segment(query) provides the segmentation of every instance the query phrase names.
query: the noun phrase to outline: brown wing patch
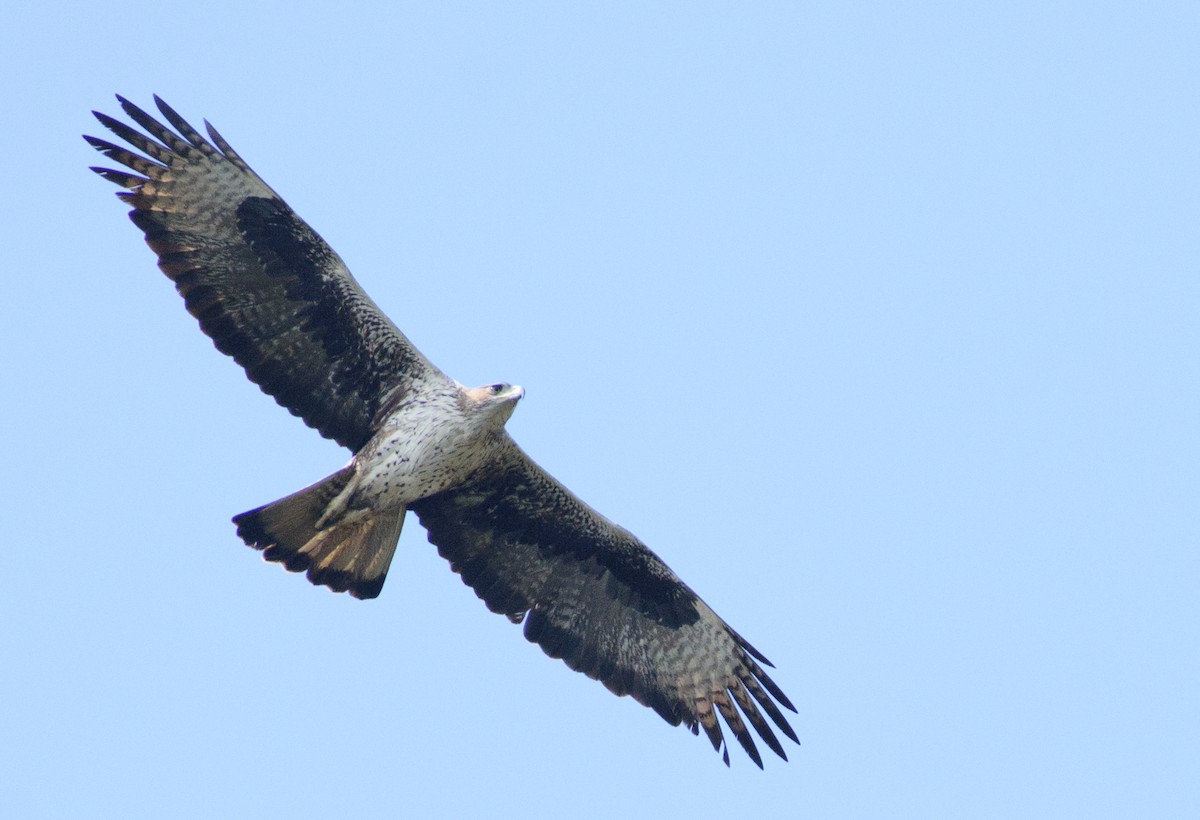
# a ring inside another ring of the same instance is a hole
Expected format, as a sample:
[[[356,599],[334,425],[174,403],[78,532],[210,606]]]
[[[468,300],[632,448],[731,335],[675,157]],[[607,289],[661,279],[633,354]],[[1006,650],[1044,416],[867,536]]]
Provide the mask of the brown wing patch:
[[[323,434],[356,451],[368,440],[389,408],[404,394],[431,380],[449,380],[420,354],[363,291],[334,251],[281,200],[209,125],[210,142],[156,96],[157,107],[174,130],[119,96],[124,111],[145,133],[100,112],[96,119],[136,151],[93,137],[85,137],[101,153],[137,173],[94,167],[103,178],[127,189],[118,195],[135,209],[129,214],[157,255],[161,270],[174,281],[188,309],[218,349],[236,359],[254,383]]]
[[[629,695],[674,725],[684,724],[695,733],[702,729],[719,752],[725,742],[718,715],[754,762],[763,765],[750,728],[781,758],[787,757],[767,718],[792,741],[798,739],[778,706],[796,710],[756,661],[768,661],[714,613],[652,552],[630,534],[588,508],[509,442],[503,456],[466,486],[412,504],[432,543],[491,610],[523,623],[525,637],[573,669],[600,681],[616,695]]]

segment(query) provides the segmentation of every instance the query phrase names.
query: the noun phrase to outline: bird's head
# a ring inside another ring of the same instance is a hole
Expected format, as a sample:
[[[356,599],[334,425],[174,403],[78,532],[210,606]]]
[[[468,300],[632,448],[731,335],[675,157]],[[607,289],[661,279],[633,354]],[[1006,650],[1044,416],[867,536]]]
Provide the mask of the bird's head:
[[[514,411],[516,404],[524,395],[524,389],[520,386],[502,382],[471,388],[464,390],[465,395],[491,418],[495,418],[499,424],[505,423]]]

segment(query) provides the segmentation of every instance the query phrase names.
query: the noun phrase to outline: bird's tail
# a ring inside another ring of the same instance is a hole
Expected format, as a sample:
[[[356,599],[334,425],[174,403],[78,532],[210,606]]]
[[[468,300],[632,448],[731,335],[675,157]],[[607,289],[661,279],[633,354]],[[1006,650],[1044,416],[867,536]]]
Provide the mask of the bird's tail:
[[[330,503],[349,482],[354,472],[353,464],[308,487],[269,504],[240,514],[233,518],[239,536],[251,547],[262,550],[265,560],[282,563],[290,572],[307,571],[307,577],[313,584],[324,585],[338,592],[349,591],[352,596],[362,599],[377,597],[380,592],[399,537],[405,512],[403,507],[376,513],[351,521],[334,521],[321,529],[315,527]]]

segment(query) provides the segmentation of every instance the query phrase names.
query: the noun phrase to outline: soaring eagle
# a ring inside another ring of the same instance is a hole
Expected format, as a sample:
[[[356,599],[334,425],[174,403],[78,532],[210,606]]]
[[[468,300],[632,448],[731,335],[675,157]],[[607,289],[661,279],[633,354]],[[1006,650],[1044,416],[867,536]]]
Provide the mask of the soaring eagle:
[[[429,362],[363,291],[337,254],[266,184],[206,121],[208,140],[158,97],[154,101],[173,130],[118,95],[123,111],[147,133],[95,111],[102,124],[140,153],[91,136],[84,137],[98,151],[135,172],[93,166],[94,172],[125,189],[116,195],[133,207],[132,218],[202,329],[261,389],[309,425],[354,453],[348,465],[303,490],[234,517],[238,535],[265,557],[325,587],[363,599],[379,595],[408,510],[415,512],[431,543],[492,611],[506,615],[550,656],[655,710],[668,723],[703,731],[728,765],[729,757],[717,713],[760,769],[763,763],[747,724],[785,761],[785,752],[763,713],[791,740],[799,741],[778,706],[796,709],[763,669],[769,661],[718,616],[636,537],[593,510],[532,461],[511,439],[504,426],[525,391],[504,382],[466,389]]]

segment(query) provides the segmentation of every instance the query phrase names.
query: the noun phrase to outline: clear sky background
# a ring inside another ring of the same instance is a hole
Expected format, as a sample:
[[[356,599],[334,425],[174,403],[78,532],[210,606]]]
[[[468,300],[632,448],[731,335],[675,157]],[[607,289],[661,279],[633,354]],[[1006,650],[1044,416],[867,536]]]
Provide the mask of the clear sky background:
[[[4,817],[1132,817],[1200,817],[1200,515],[1200,263],[1200,7],[1195,3],[204,3],[20,4],[7,11],[0,43],[6,182],[0,345],[3,373],[4,590],[0,599],[0,812]],[[638,534],[724,617],[775,662],[802,742],[761,772],[735,747],[729,771],[706,743],[546,657],[453,576],[411,517],[382,597],[364,603],[311,586],[241,545],[228,518],[329,474],[348,457],[261,394],[196,328],[107,183],[85,170],[101,160],[78,136],[99,131],[89,109],[117,113],[114,91],[146,106],[156,91],[194,122],[208,117],[261,175],[339,251],[369,293],[428,356],[464,384],[511,380],[528,390],[508,429],[536,459],[592,505]]]

